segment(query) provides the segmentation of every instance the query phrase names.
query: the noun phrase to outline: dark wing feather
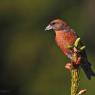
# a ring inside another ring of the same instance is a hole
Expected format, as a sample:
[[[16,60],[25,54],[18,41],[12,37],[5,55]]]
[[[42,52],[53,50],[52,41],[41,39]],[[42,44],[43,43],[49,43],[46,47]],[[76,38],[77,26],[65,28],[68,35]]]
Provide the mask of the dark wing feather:
[[[85,50],[81,52],[81,67],[85,73],[88,79],[91,79],[92,76],[95,76],[95,72],[92,70],[91,65],[88,60],[87,57]]]

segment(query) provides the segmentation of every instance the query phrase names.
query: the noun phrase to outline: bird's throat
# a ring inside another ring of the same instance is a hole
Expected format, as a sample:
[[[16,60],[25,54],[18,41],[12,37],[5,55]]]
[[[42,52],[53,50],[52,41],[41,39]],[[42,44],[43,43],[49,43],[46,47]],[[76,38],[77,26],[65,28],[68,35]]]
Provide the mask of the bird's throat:
[[[56,36],[62,36],[64,31],[55,31]]]

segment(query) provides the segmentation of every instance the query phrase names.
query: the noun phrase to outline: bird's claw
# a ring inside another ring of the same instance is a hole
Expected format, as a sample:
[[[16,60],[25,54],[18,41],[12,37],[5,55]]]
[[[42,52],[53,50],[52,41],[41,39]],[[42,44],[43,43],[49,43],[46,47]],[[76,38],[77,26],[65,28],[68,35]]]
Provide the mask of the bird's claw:
[[[81,57],[78,57],[75,63],[77,64],[75,65],[79,65],[81,60]]]
[[[65,66],[66,69],[70,71],[73,69],[71,68],[78,66],[80,63],[81,58],[79,56],[77,60],[75,61],[77,62],[68,62]]]
[[[70,71],[72,68],[72,64],[70,62],[66,64],[65,67],[66,69]]]
[[[73,64],[79,65],[81,60],[81,57],[75,52],[72,57],[72,60]]]

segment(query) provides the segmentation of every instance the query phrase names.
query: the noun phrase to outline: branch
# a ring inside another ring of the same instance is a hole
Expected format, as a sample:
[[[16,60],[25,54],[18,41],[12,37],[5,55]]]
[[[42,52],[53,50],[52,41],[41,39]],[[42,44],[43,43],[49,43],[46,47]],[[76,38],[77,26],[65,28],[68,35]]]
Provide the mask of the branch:
[[[71,71],[71,95],[77,95],[78,94],[79,86],[80,79],[79,76],[79,66],[75,67],[73,66],[72,70]]]
[[[77,38],[73,46],[69,46],[67,47],[73,51],[72,59],[71,57],[71,62],[67,64],[66,65],[65,67],[71,71],[71,95],[81,95],[83,94],[88,90],[84,89],[79,91],[80,75],[79,72],[79,66],[81,63],[81,59],[80,52],[81,52],[87,47],[85,46],[84,45],[80,47],[80,42],[81,44],[80,39],[81,38]]]

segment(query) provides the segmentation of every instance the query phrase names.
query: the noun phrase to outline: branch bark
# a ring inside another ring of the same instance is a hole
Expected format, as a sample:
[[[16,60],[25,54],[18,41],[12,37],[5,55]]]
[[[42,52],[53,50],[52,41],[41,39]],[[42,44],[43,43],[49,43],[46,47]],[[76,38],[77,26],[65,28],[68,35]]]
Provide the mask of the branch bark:
[[[73,67],[71,71],[71,95],[78,95],[79,85],[80,80],[79,73],[79,66],[75,67]]]

